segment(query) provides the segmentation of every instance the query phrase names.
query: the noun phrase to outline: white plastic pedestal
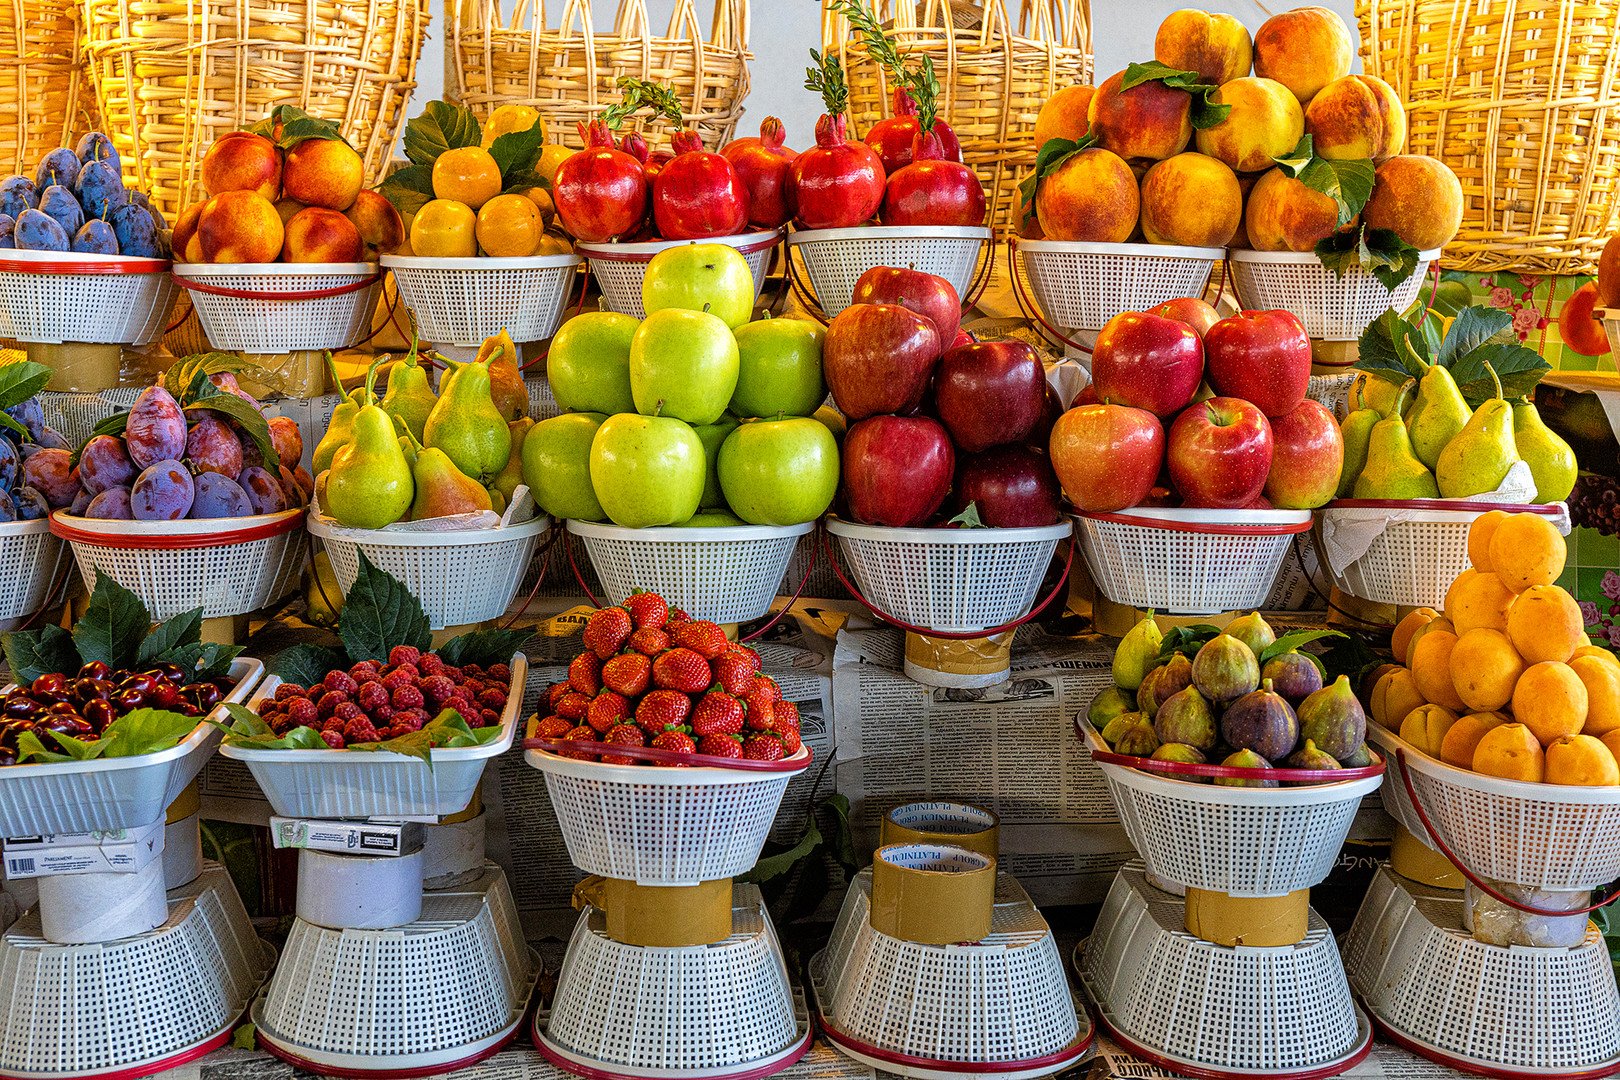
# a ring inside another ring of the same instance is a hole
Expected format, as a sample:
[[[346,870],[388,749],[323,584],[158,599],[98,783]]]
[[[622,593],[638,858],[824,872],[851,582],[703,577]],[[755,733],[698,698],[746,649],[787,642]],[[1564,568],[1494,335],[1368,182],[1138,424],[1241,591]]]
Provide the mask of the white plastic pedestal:
[[[1620,999],[1606,945],[1590,921],[1584,941],[1576,948],[1501,947],[1477,941],[1462,926],[1463,892],[1421,885],[1398,876],[1386,865],[1376,874],[1345,943],[1345,964],[1352,988],[1382,1031],[1395,1043],[1451,1068],[1489,1077],[1597,1078],[1620,1073]]]
[[[1266,1077],[1311,1080],[1343,1073],[1364,1059],[1370,1047],[1371,1024],[1354,1002],[1330,930],[1313,910],[1305,939],[1292,946],[1262,948],[1221,946],[1195,938],[1184,929],[1184,901],[1149,885],[1142,862],[1132,861],[1117,874],[1092,935],[1075,950],[1075,969],[1103,1027],[1130,1053],[1182,1075],[1204,1078]]]

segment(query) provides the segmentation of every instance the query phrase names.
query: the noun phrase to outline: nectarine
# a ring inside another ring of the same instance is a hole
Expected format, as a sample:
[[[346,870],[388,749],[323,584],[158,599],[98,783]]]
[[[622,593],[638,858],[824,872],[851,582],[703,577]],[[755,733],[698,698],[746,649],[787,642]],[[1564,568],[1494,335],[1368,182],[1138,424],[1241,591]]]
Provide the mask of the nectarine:
[[[401,217],[397,210],[387,198],[376,192],[363,190],[356,197],[355,201],[344,213],[357,230],[364,243],[382,254],[393,253],[405,239],[406,231]]]
[[[1095,88],[1090,85],[1080,84],[1060,88],[1043,104],[1035,122],[1033,133],[1033,144],[1037,150],[1049,140],[1056,138],[1078,141],[1089,132],[1089,107]]]
[[[283,181],[284,194],[309,206],[317,206],[339,211],[347,210],[354,201],[364,182],[363,160],[359,154],[345,142],[329,139],[308,139],[287,152]]]
[[[1313,136],[1313,146],[1316,155],[1329,159],[1371,159],[1378,165],[1404,150],[1407,132],[1405,111],[1399,97],[1389,84],[1374,76],[1350,74],[1327,85],[1312,98],[1305,112],[1305,131]]]
[[[343,213],[323,207],[308,207],[295,214],[286,224],[281,260],[290,263],[354,263],[362,260],[362,242],[359,232]]]
[[[263,196],[251,191],[228,191],[212,198],[204,205],[198,219],[195,238],[199,242],[202,261],[210,263],[267,263],[276,261],[282,249],[284,229],[274,204]]]
[[[1374,190],[1362,213],[1369,229],[1390,229],[1401,239],[1421,251],[1442,248],[1454,238],[1462,220],[1463,206],[1460,182],[1450,168],[1437,159],[1416,155],[1399,155],[1390,158],[1376,169]]]
[[[206,202],[196,202],[185,208],[176,221],[171,232],[171,245],[176,261],[188,262],[195,261],[186,255],[188,246],[195,236],[198,221]]]
[[[1173,156],[1188,148],[1193,132],[1190,117],[1191,96],[1184,91],[1170,88],[1161,80],[1150,80],[1127,90],[1122,89],[1125,72],[1118,72],[1102,83],[1091,98],[1088,115],[1090,131],[1100,145],[1123,158],[1160,160]]]
[[[1200,247],[1224,247],[1236,230],[1243,213],[1242,197],[1235,173],[1221,161],[1201,153],[1186,152],[1157,163],[1146,174],[1141,185],[1141,223],[1145,237],[1150,243]]]
[[[252,191],[272,202],[280,197],[283,180],[282,153],[270,139],[245,131],[235,131],[220,137],[206,151],[200,164],[200,178],[207,193],[212,196],[232,191]]]
[[[1265,22],[1254,36],[1254,74],[1281,82],[1291,90],[1302,105],[1308,103],[1326,85],[1349,74],[1355,50],[1344,22],[1336,12],[1324,7],[1300,7],[1274,15]]]

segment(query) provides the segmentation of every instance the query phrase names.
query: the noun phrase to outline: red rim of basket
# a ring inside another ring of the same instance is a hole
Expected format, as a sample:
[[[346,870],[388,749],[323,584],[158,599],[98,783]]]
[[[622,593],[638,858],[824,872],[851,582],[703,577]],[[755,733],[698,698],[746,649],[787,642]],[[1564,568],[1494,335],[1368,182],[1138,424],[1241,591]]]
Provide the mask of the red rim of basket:
[[[1096,1024],[1091,1024],[1085,1035],[1061,1051],[1029,1059],[991,1062],[932,1059],[880,1048],[847,1035],[827,1020],[825,1013],[818,1010],[815,1023],[831,1041],[860,1054],[886,1063],[948,1072],[991,1075],[1048,1067],[1058,1067],[1077,1060],[1087,1052],[1096,1040]]]
[[[353,283],[329,288],[296,292],[268,292],[209,285],[195,281],[190,281],[179,275],[174,275],[174,279],[183,289],[206,294],[253,300],[293,302],[329,298],[360,291],[374,285],[382,278],[384,272],[380,267],[372,273]]]
[[[306,1059],[291,1051],[277,1045],[259,1029],[255,1031],[257,1044],[270,1054],[298,1068],[320,1075],[367,1080],[409,1080],[443,1074],[479,1063],[504,1050],[517,1040],[525,1025],[524,1021],[536,1006],[532,1003],[525,1007],[524,1015],[513,1029],[491,1046],[467,1057],[444,1064],[396,1069],[379,1069],[347,1068],[322,1064]]]
[[[1557,911],[1542,909],[1513,900],[1499,893],[1460,861],[1436,830],[1423,807],[1412,782],[1406,764],[1404,747],[1397,747],[1395,754],[1397,769],[1410,801],[1422,825],[1438,851],[1454,865],[1470,884],[1496,901],[1522,912],[1547,917],[1559,917],[1585,915],[1607,906],[1620,898],[1620,890],[1598,902],[1579,909]]]
[[[1273,525],[1182,521],[1175,519],[1147,518],[1134,516],[1127,513],[1075,511],[1075,516],[1090,520],[1177,532],[1219,535],[1277,536],[1298,534],[1311,530],[1312,522],[1309,518],[1302,523]]]
[[[1429,499],[1401,500],[1344,499],[1331,501],[1321,508],[1326,510],[1339,509],[1409,509],[1479,513],[1499,510],[1517,513],[1532,513],[1544,516],[1558,516],[1564,512],[1561,504],[1515,504],[1461,500]]]
[[[79,274],[88,275],[114,275],[160,273],[169,271],[172,265],[168,260],[154,259],[133,259],[127,262],[115,263],[91,262],[76,262],[69,259],[45,261],[26,261],[14,259],[0,259],[0,272],[45,275]]]
[[[530,1026],[530,1040],[535,1049],[554,1067],[587,1080],[645,1080],[640,1074],[619,1072],[604,1068],[593,1068],[557,1053],[541,1033],[538,1012]],[[786,1057],[760,1066],[735,1072],[712,1071],[709,1076],[724,1077],[728,1080],[758,1080],[781,1072],[799,1062],[808,1050],[814,1039],[814,1025],[810,1024],[801,1039],[795,1032],[796,1044],[785,1051]]]
[[[1211,1066],[1198,1066],[1162,1054],[1148,1047],[1122,1032],[1111,1023],[1101,1009],[1094,1009],[1093,1013],[1098,1025],[1108,1033],[1111,1039],[1137,1058],[1174,1074],[1204,1080],[1231,1080],[1236,1077],[1248,1077],[1256,1075],[1252,1070],[1234,1068],[1224,1069]],[[1371,1023],[1370,1018],[1367,1038],[1348,1056],[1326,1065],[1295,1071],[1263,1074],[1272,1080],[1319,1080],[1341,1074],[1357,1066],[1369,1056],[1372,1043]]]
[[[628,253],[614,250],[612,245],[582,245],[584,258],[616,262],[648,262],[660,252],[640,253]],[[702,240],[668,242],[670,247],[661,250],[668,250],[688,244],[707,243],[719,243],[733,248],[740,254],[747,256],[776,246],[783,241],[778,229],[776,234],[766,239],[743,245],[724,244],[724,238],[709,238]]]
[[[176,1068],[206,1055],[230,1042],[234,1030],[244,1017],[239,1016],[223,1031],[210,1036],[200,1044],[150,1063],[125,1066],[106,1071],[92,1071],[62,1075],[70,1075],[98,1080],[136,1080]],[[0,1080],[31,1080],[14,1074],[0,1072]]]
[[[156,532],[149,534],[109,534],[68,525],[64,519],[65,511],[57,510],[50,515],[49,524],[51,533],[68,542],[119,550],[185,550],[227,546],[270,538],[295,531],[303,525],[303,511],[284,511],[282,519],[237,530],[189,535],[175,535]],[[153,530],[161,529],[163,522],[151,522]]]
[[[1314,770],[1287,768],[1261,769],[1167,761],[1128,755],[1092,748],[1090,736],[1094,734],[1078,715],[1074,722],[1075,731],[1088,748],[1094,761],[1151,772],[1180,776],[1269,780],[1294,783],[1302,782],[1317,787],[1381,776],[1386,772],[1387,758],[1377,753],[1378,763],[1374,765],[1334,770]]]
[[[813,750],[805,744],[803,758],[792,757],[774,761],[761,761],[725,758],[717,756],[589,741],[530,737],[523,740],[524,749],[539,749],[561,756],[568,750],[636,758],[657,763],[750,772],[800,772],[813,762]]]
[[[1532,1069],[1520,1071],[1501,1066],[1488,1066],[1467,1058],[1452,1055],[1431,1045],[1425,1044],[1396,1029],[1372,1012],[1363,998],[1363,1005],[1374,1028],[1395,1044],[1414,1054],[1465,1073],[1492,1078],[1492,1080],[1540,1080],[1549,1076],[1549,1072]],[[1561,1080],[1600,1080],[1620,1072],[1620,1060],[1607,1065],[1585,1070],[1560,1070],[1555,1074]]]

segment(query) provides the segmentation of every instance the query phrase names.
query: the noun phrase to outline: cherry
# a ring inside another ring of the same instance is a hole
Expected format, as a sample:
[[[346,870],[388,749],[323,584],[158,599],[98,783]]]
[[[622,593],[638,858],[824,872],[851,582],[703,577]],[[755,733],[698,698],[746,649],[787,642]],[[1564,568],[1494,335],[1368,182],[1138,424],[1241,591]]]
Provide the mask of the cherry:
[[[111,697],[110,702],[120,715],[145,707],[146,695],[142,690],[130,687],[121,687]]]
[[[118,713],[111,701],[102,699],[93,699],[82,706],[81,714],[85,719],[98,733],[110,723],[117,718]]]
[[[79,669],[78,677],[82,679],[92,679],[103,680],[107,679],[110,673],[110,669],[107,664],[101,661],[92,661],[85,664]]]
[[[31,693],[37,697],[47,694],[61,694],[65,696],[68,681],[66,676],[57,673],[39,675],[31,684],[29,688]]]

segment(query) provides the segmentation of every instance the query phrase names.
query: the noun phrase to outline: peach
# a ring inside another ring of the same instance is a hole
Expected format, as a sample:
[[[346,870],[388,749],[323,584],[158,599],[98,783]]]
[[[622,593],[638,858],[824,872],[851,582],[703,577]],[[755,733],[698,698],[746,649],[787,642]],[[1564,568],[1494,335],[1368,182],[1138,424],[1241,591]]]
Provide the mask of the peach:
[[[1620,307],[1620,234],[1608,239],[1601,252],[1598,267],[1597,280],[1599,299],[1598,307],[1609,308]]]
[[[1174,69],[1195,72],[1206,82],[1218,86],[1249,74],[1252,58],[1252,43],[1246,27],[1232,15],[1184,8],[1173,12],[1162,21],[1156,34],[1154,52],[1156,60]]]
[[[1254,249],[1249,237],[1246,220],[1242,220],[1228,246],[1233,248],[1244,249]],[[1240,189],[1246,206],[1250,195],[1259,178],[1256,174],[1239,174],[1238,178]]]
[[[1060,88],[1044,103],[1037,117],[1033,132],[1033,144],[1037,150],[1049,140],[1056,138],[1078,141],[1089,132],[1089,107],[1096,88],[1088,84],[1078,84]]]
[[[214,197],[205,204],[199,217],[194,239],[200,246],[201,261],[212,263],[267,263],[276,261],[281,251],[284,233],[280,217],[271,201],[256,193],[247,191],[230,191]]]
[[[1234,172],[1216,158],[1193,152],[1186,152],[1154,164],[1141,183],[1141,222],[1145,237],[1151,243],[1198,247],[1224,247],[1235,231],[1242,217],[1242,195]]]
[[[304,204],[290,198],[283,198],[276,201],[274,205],[282,222],[284,227],[291,218],[305,208]]]
[[[345,142],[328,139],[308,139],[287,152],[283,183],[286,195],[307,205],[345,211],[353,204],[364,183],[363,159]]]
[[[232,191],[252,191],[272,202],[280,197],[283,180],[283,166],[282,153],[271,140],[249,132],[239,131],[229,133],[216,140],[207,150],[200,164],[200,178],[207,193],[212,196]]]
[[[1101,146],[1127,159],[1164,160],[1187,149],[1192,137],[1190,114],[1191,97],[1186,92],[1167,87],[1162,80],[1152,80],[1122,91],[1124,72],[1118,72],[1099,86],[1090,101],[1088,115],[1090,131]]]
[[[362,260],[362,239],[357,229],[344,214],[322,207],[308,207],[294,215],[286,224],[282,261],[290,263],[354,263]]]
[[[1315,191],[1277,167],[1259,177],[1249,195],[1244,219],[1249,241],[1255,250],[1305,252],[1313,250],[1317,242],[1333,234],[1338,228],[1338,210],[1336,202],[1330,197]]]
[[[354,202],[344,213],[357,230],[364,243],[380,253],[392,253],[405,240],[405,227],[398,211],[387,198],[374,191],[364,190],[358,193]]]
[[[1343,18],[1326,7],[1302,7],[1283,12],[1268,19],[1254,35],[1254,70],[1256,75],[1277,80],[1288,87],[1302,105],[1307,103],[1326,85],[1349,74],[1355,50]]]
[[[1349,75],[1327,85],[1312,98],[1305,112],[1305,131],[1313,136],[1314,151],[1318,156],[1329,159],[1371,159],[1379,165],[1404,149],[1407,132],[1406,116],[1401,100],[1389,84],[1372,75]]]
[[[186,254],[188,245],[195,237],[198,221],[206,202],[196,202],[185,208],[176,221],[171,232],[171,245],[178,261],[202,261],[192,259]]]
[[[1542,782],[1545,771],[1545,759],[1541,744],[1529,729],[1517,722],[1493,726],[1480,739],[1476,745],[1472,762],[1472,770],[1478,773],[1507,779],[1531,782]]]
[[[1198,151],[1220,159],[1236,172],[1259,172],[1273,167],[1274,159],[1288,154],[1298,145],[1304,130],[1304,114],[1298,102],[1286,86],[1271,79],[1246,77],[1222,85],[1211,96],[1212,103],[1231,106],[1231,111],[1222,122],[1196,133]]]
[[[1117,154],[1103,148],[1091,148],[1075,154],[1041,182],[1035,197],[1036,211],[1044,237],[1049,240],[1095,242],[1124,242],[1136,227],[1140,209],[1140,198],[1136,179],[1129,165]]]
[[[1373,192],[1363,211],[1364,220],[1370,229],[1389,229],[1405,242],[1422,251],[1442,248],[1454,238],[1461,223],[1463,211],[1462,190],[1456,175],[1442,162],[1426,156],[1399,155],[1387,159],[1376,171]]]

